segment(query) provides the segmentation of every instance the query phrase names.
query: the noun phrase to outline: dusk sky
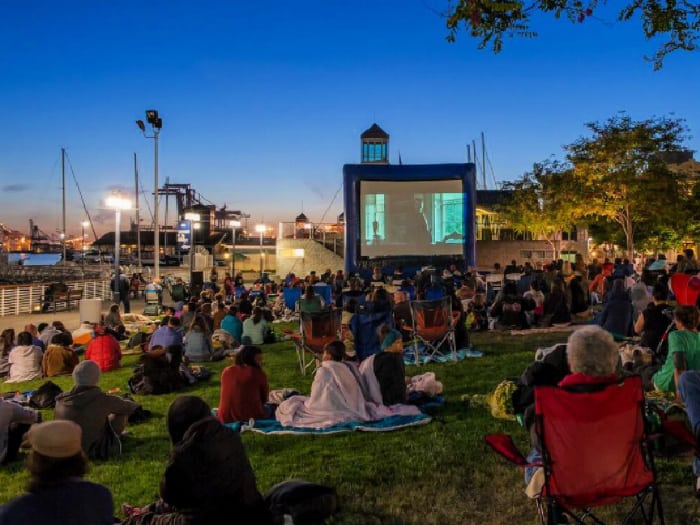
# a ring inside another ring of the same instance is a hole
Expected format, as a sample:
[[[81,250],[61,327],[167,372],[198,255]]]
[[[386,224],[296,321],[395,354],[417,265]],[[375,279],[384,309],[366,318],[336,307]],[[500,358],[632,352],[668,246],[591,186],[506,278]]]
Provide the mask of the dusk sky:
[[[302,209],[311,220],[330,222],[342,211],[342,165],[359,162],[361,132],[376,122],[391,135],[390,162],[417,163],[465,162],[467,145],[484,131],[488,156],[497,181],[512,180],[543,159],[562,156],[562,146],[587,133],[584,124],[626,111],[635,119],[672,115],[685,119],[693,137],[686,146],[700,150],[700,53],[675,52],[658,73],[642,56],[653,54],[657,43],[645,42],[639,22],[616,24],[614,11],[604,10],[579,25],[544,17],[537,19],[537,40],[506,40],[502,54],[477,49],[477,42],[463,32],[455,45],[446,42],[447,29],[438,13],[446,8],[446,0],[382,0],[275,2],[145,0],[4,0],[0,6],[0,222],[25,232],[32,217],[47,234],[61,227],[61,146],[65,148],[99,234],[112,229],[114,213],[104,208],[104,197],[115,187],[134,192],[133,153],[137,153],[143,186],[149,196],[153,189],[153,141],[145,139],[134,123],[150,108],[157,109],[164,121],[160,141],[160,182],[190,183],[207,201],[251,214],[251,223],[289,221]],[[69,165],[66,179],[69,234],[78,233],[85,216]]]

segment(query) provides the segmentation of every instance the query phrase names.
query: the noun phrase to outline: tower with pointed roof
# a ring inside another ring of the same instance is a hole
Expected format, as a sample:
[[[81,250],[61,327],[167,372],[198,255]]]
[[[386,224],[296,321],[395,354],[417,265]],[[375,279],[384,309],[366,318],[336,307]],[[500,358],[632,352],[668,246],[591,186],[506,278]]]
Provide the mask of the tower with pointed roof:
[[[362,154],[361,159],[361,164],[388,164],[388,149],[389,135],[374,122],[372,126],[361,134]]]

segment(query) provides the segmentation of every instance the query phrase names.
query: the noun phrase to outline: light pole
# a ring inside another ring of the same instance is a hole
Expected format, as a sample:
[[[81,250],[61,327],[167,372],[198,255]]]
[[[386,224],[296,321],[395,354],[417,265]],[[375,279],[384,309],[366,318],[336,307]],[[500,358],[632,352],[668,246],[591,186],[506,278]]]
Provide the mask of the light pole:
[[[131,202],[129,199],[116,195],[112,195],[106,199],[107,207],[115,209],[115,236],[114,259],[114,278],[113,301],[119,305],[120,299],[120,294],[119,290],[120,282],[119,254],[120,242],[120,232],[121,210],[130,209],[131,207]]]
[[[266,225],[262,224],[255,225],[255,231],[260,233],[260,263],[259,267],[260,279],[262,282],[263,276],[263,235],[266,230]]]
[[[159,269],[160,257],[160,248],[159,201],[159,175],[158,170],[159,166],[158,147],[158,139],[160,131],[162,128],[162,120],[159,116],[157,110],[146,110],[146,118],[148,123],[152,125],[153,135],[147,136],[145,124],[142,120],[137,120],[136,123],[143,133],[145,137],[154,139],[154,217],[153,221],[154,225],[154,274],[156,278],[160,277]]]
[[[81,240],[81,246],[82,256],[81,258],[82,270],[84,274],[85,264],[85,228],[90,225],[88,221],[82,221],[81,224],[81,231],[82,235]]]
[[[197,229],[199,225],[199,221],[201,220],[200,214],[196,213],[185,213],[185,220],[189,220],[190,224],[190,264],[189,262],[190,270],[189,269],[190,277],[190,291],[192,288],[192,281],[194,268],[195,258],[194,247],[195,249],[195,229]]]
[[[235,258],[236,236],[236,229],[241,226],[240,221],[236,220],[231,220],[230,225],[232,229],[232,240],[231,263],[231,279],[235,281]]]

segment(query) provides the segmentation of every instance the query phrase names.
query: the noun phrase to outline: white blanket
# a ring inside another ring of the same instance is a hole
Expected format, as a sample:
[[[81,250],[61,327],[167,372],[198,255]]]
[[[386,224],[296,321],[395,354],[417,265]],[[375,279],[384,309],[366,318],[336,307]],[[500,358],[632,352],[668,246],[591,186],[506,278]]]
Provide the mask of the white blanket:
[[[407,405],[394,405],[389,407],[366,400],[359,382],[359,375],[357,371],[350,368],[356,366],[351,363],[328,361],[323,361],[316,373],[311,389],[310,396],[294,396],[281,403],[276,412],[276,419],[284,426],[320,428],[351,421],[372,421],[393,415],[417,415],[421,412],[416,407]]]

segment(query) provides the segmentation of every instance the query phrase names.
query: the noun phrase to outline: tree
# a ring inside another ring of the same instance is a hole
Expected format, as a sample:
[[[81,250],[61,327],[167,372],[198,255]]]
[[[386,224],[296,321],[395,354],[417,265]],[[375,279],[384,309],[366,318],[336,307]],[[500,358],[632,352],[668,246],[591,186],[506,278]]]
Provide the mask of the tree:
[[[575,225],[573,219],[576,215],[571,208],[572,199],[569,194],[574,190],[570,185],[570,176],[565,166],[560,163],[549,161],[535,164],[532,171],[524,174],[519,180],[504,183],[503,188],[509,195],[496,210],[509,227],[521,234],[532,233],[535,238],[541,238],[547,241],[553,249],[555,259],[559,259],[560,245],[563,231],[572,229]]]
[[[592,132],[592,137],[584,137],[565,147],[567,159],[571,166],[571,182],[579,189],[571,196],[576,202],[573,208],[579,217],[606,218],[617,223],[625,234],[627,253],[633,257],[636,228],[645,227],[645,234],[669,230],[678,230],[684,221],[684,211],[690,195],[686,175],[672,172],[664,159],[664,153],[681,150],[686,131],[684,122],[678,119],[654,118],[635,122],[627,115],[621,114],[602,123],[594,122],[586,125]]]
[[[480,39],[479,49],[484,49],[490,42],[496,54],[502,49],[504,37],[534,38],[538,35],[532,28],[532,16],[539,12],[552,14],[557,19],[565,18],[574,23],[582,23],[595,16],[596,8],[607,4],[609,0],[450,0],[446,14],[449,41],[454,42],[462,25],[474,37]],[[644,59],[652,61],[656,70],[662,68],[664,57],[677,50],[693,51],[697,49],[697,42],[700,35],[700,3],[692,0],[628,0],[624,2],[616,0],[609,2],[620,7],[618,21],[627,22],[639,15],[646,39],[663,38],[664,42],[659,47],[653,57]]]

